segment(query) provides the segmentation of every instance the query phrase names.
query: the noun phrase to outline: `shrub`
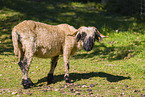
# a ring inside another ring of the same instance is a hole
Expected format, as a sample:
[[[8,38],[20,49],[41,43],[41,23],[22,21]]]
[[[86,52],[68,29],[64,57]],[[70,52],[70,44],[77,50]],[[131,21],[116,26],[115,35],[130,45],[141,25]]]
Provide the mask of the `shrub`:
[[[139,6],[140,0],[108,0],[106,3],[105,9],[106,7],[107,11],[121,14],[126,15],[132,15],[138,13],[139,13]]]

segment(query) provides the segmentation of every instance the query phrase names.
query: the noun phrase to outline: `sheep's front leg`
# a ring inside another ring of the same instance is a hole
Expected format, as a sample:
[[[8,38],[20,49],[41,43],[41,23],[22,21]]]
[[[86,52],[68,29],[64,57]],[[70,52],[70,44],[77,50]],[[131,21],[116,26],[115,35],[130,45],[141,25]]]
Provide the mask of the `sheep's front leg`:
[[[66,62],[65,65],[65,72],[64,79],[66,82],[67,83],[71,83],[71,81],[69,75],[69,62]]]
[[[66,82],[66,83],[70,83],[71,81],[69,75],[69,58],[70,54],[66,52],[65,52],[63,56],[64,64],[65,68],[65,72],[64,79]]]
[[[57,62],[59,58],[59,56],[54,56],[56,57],[51,58],[51,68],[48,74],[47,79],[48,84],[50,84],[54,82],[54,78],[53,74],[56,66],[57,64]]]

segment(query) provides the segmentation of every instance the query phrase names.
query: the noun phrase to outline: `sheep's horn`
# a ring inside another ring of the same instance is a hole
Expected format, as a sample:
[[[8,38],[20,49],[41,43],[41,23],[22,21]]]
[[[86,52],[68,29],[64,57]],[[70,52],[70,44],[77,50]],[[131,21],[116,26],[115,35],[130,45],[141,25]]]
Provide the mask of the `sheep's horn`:
[[[92,27],[95,29],[96,29],[97,33],[100,34],[100,35],[103,39],[104,37],[108,37],[109,36],[102,35],[96,27]]]
[[[109,36],[102,35],[97,29],[97,31],[100,35],[102,38],[107,37]]]

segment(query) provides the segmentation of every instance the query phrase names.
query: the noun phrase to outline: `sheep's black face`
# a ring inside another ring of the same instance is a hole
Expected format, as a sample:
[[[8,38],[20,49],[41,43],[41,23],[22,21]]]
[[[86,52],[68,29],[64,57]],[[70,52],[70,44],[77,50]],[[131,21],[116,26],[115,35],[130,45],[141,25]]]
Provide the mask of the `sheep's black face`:
[[[78,39],[82,42],[82,46],[84,49],[84,50],[88,51],[92,50],[94,45],[95,39],[95,34],[94,30],[92,31],[87,30],[85,31],[80,32],[77,38]],[[83,30],[84,30],[84,29],[83,28]]]
[[[88,51],[92,50],[94,45],[95,39],[92,37],[88,37],[90,38],[85,38],[87,39],[83,40],[83,46],[84,50]]]
[[[94,35],[92,35],[88,37],[86,32],[82,32],[81,36],[80,40],[81,39],[84,50],[88,51],[92,50],[92,49],[94,45],[95,39],[94,40]]]
[[[84,50],[88,51],[92,50],[95,42],[95,39],[99,41],[103,39],[102,38],[100,35],[101,34],[96,32],[96,28],[92,27],[82,27],[78,29],[77,37],[76,38],[77,42],[80,41],[81,41],[81,44]]]

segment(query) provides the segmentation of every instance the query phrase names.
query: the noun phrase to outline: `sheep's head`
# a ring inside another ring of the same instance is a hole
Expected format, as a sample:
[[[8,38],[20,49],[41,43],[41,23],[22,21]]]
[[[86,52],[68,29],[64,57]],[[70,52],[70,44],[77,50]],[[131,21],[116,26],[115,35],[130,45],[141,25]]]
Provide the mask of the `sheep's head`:
[[[82,46],[84,49],[84,50],[88,51],[92,50],[92,49],[94,45],[95,40],[102,41],[103,40],[102,37],[107,37],[103,35],[96,29],[98,28],[92,27],[83,27],[85,26],[81,27],[76,31],[78,32],[75,32],[76,37],[76,41],[79,42],[80,41]]]

